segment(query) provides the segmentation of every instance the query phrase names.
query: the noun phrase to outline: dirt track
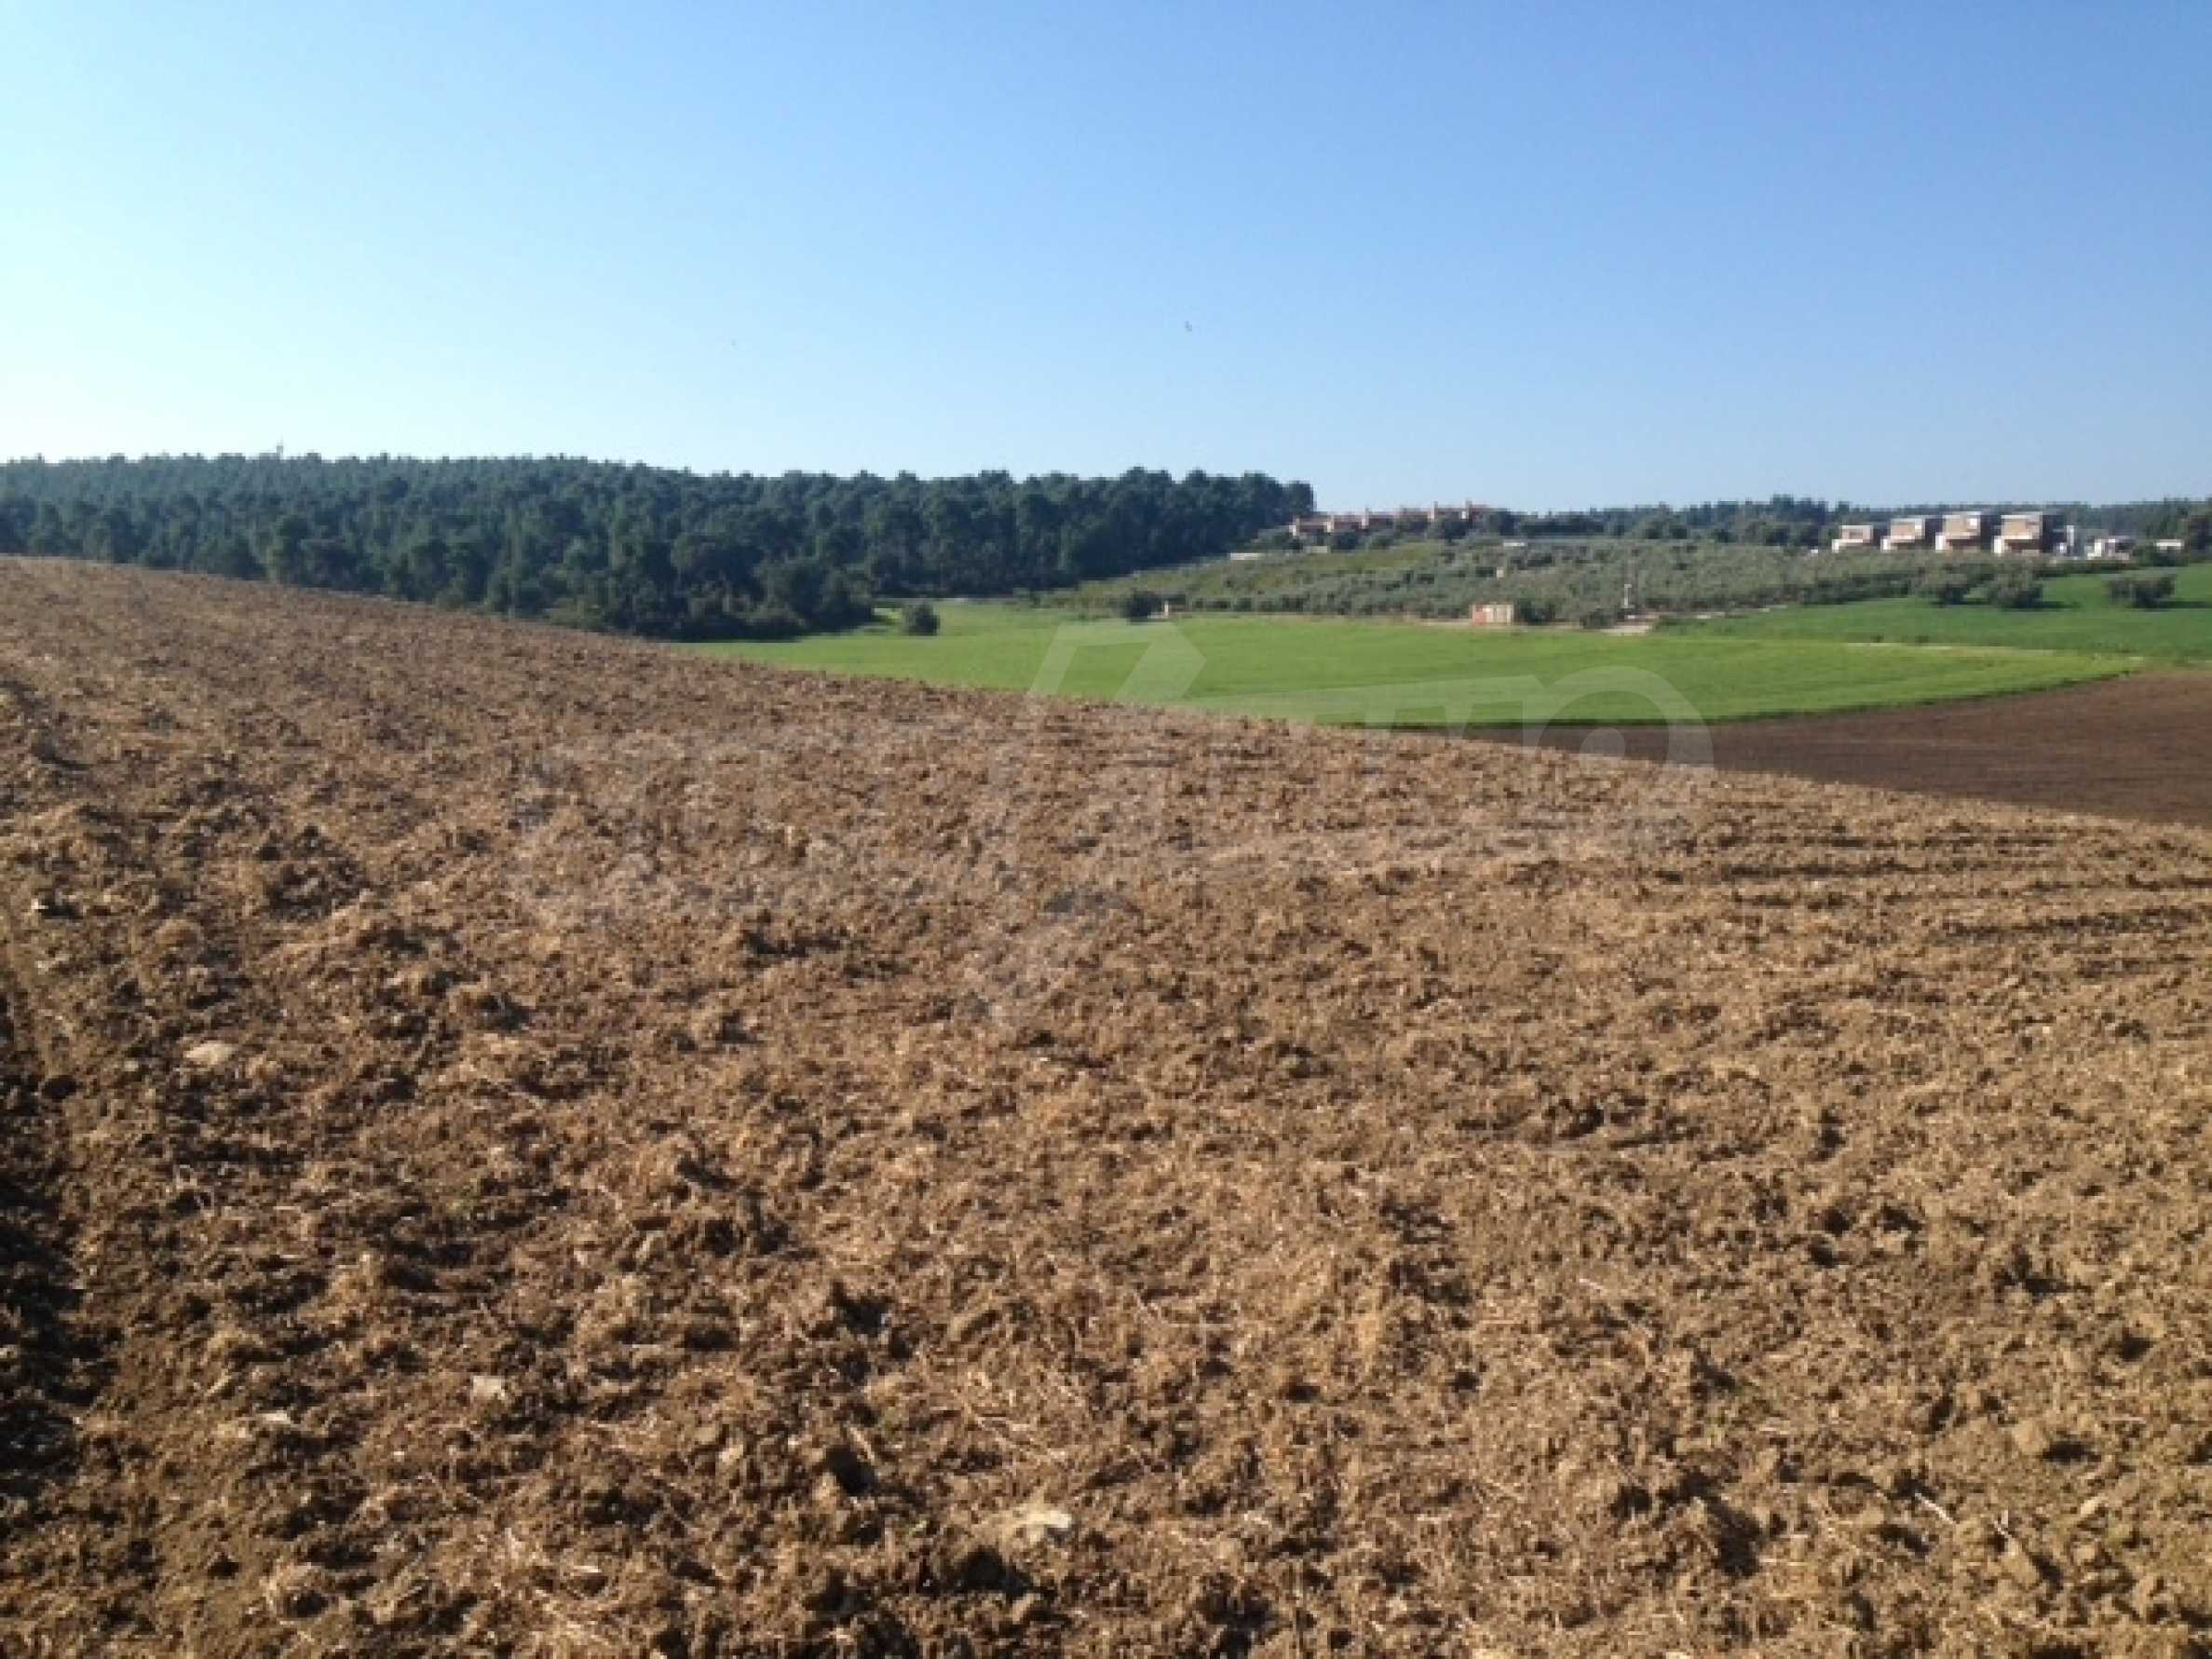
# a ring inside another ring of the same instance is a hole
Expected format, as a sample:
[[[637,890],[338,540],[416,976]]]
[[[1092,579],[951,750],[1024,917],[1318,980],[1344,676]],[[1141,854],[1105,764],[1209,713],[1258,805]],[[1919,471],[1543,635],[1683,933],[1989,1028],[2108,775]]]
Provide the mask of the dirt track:
[[[2212,671],[2148,673],[2042,694],[1844,715],[1728,723],[1711,728],[1713,763],[1727,769],[1780,773],[1830,782],[2105,815],[2146,822],[2212,827]],[[1644,758],[1665,758],[1668,737],[1659,730],[1628,728],[1620,733],[1619,752]],[[1546,734],[1547,746],[1579,753],[1588,734],[1564,731]]]
[[[2211,837],[1800,783],[767,673],[613,642],[128,571],[0,562],[0,921],[7,1488],[0,1647],[23,1652],[682,1653],[2203,1653],[2212,1626]]]

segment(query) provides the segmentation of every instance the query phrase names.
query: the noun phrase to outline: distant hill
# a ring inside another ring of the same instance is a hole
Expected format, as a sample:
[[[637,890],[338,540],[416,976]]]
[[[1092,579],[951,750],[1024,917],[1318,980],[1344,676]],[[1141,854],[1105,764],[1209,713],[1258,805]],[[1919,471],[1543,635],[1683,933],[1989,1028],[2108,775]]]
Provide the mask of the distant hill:
[[[712,474],[567,458],[427,460],[225,456],[0,463],[0,552],[79,557],[366,592],[654,635],[696,638],[778,637],[865,621],[874,596],[1037,591],[1220,554],[1312,504],[1310,488],[1255,473],[1233,477],[1133,469],[1111,480],[985,473],[956,478]]]

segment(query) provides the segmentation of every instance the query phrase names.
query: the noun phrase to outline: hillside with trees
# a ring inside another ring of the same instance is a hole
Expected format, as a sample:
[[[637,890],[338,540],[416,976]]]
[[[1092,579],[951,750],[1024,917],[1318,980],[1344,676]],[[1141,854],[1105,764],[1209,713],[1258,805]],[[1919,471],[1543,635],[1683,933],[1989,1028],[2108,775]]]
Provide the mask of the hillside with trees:
[[[2212,500],[2187,497],[2101,504],[2080,502],[1941,502],[1876,506],[1779,495],[1760,500],[1721,500],[1686,505],[1635,505],[1531,513],[1489,506],[1442,526],[1410,533],[1452,541],[1487,536],[1539,541],[1628,540],[1655,545],[1681,543],[1811,551],[1826,544],[1838,525],[1909,514],[1936,514],[1992,505],[2012,509],[2033,507],[2057,511],[2068,521],[2097,531],[2156,538],[2202,537],[2212,524]],[[1391,544],[1409,534],[1392,527],[1369,532],[1347,532],[1333,544],[1338,551]],[[1258,545],[1274,549],[1292,545],[1286,534],[1261,537]]]
[[[780,637],[866,621],[875,597],[1038,592],[1217,555],[1311,506],[1310,488],[1255,473],[1235,477],[1133,469],[1111,480],[985,473],[956,478],[712,474],[565,458],[438,460],[223,456],[0,464],[0,552],[83,558],[355,592],[669,638]]]
[[[1389,527],[1333,539],[1325,548],[1298,547],[1279,531],[1258,538],[1256,559],[1215,560],[1085,584],[1073,597],[1079,608],[1112,614],[1134,592],[1180,609],[1343,616],[1462,617],[1471,605],[1513,601],[1523,621],[1611,625],[1627,614],[1678,616],[1779,605],[1824,605],[1907,596],[1933,572],[1962,597],[2018,602],[2027,591],[2009,582],[1995,585],[1990,562],[1927,551],[1828,551],[1825,544],[1839,522],[1888,519],[1892,513],[1780,496],[1764,502],[1718,502],[1679,509],[1637,507],[1540,514],[1486,510],[1474,520],[1411,532]],[[2212,561],[2212,500],[2180,499],[2060,509],[2077,524],[2175,540],[2171,552],[2141,545],[2136,555],[2143,563]]]

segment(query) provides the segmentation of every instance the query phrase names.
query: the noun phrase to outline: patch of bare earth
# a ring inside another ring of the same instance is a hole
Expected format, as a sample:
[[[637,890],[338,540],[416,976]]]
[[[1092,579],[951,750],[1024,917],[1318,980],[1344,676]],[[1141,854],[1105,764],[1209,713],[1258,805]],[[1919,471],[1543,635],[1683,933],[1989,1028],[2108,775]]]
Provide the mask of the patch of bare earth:
[[[2202,1653],[2212,1627],[2211,842],[2205,836],[1806,784],[1399,740],[793,676],[426,611],[85,566],[0,563],[0,1248],[6,1314],[0,1645],[25,1652],[359,1653]]]
[[[1821,781],[2212,829],[2212,671],[2192,669],[2148,673],[2042,693],[1837,715],[1733,722],[1710,728],[1711,762],[1723,769],[1781,773]],[[1625,728],[1608,738],[1616,752],[1657,761],[1668,757],[1669,733],[1660,728]],[[1562,728],[1539,735],[1541,746],[1580,753],[1590,734]],[[1523,741],[1522,733],[1476,733],[1508,742]]]

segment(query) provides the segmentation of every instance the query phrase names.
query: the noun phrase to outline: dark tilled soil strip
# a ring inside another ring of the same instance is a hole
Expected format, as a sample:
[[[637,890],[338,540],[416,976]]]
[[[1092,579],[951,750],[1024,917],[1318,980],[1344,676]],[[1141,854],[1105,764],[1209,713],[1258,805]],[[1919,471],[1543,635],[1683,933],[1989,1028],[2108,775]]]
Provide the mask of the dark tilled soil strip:
[[[2178,671],[2148,673],[2045,693],[1852,714],[1722,724],[1710,728],[1713,763],[1724,770],[1781,774],[1948,797],[1991,800],[2153,823],[2212,826],[2212,672]],[[1664,729],[1629,728],[1595,738],[1607,751],[1654,760],[1668,759],[1670,737]],[[1560,728],[1536,735],[1482,731],[1484,739],[1577,753],[1590,749],[1595,733]]]

